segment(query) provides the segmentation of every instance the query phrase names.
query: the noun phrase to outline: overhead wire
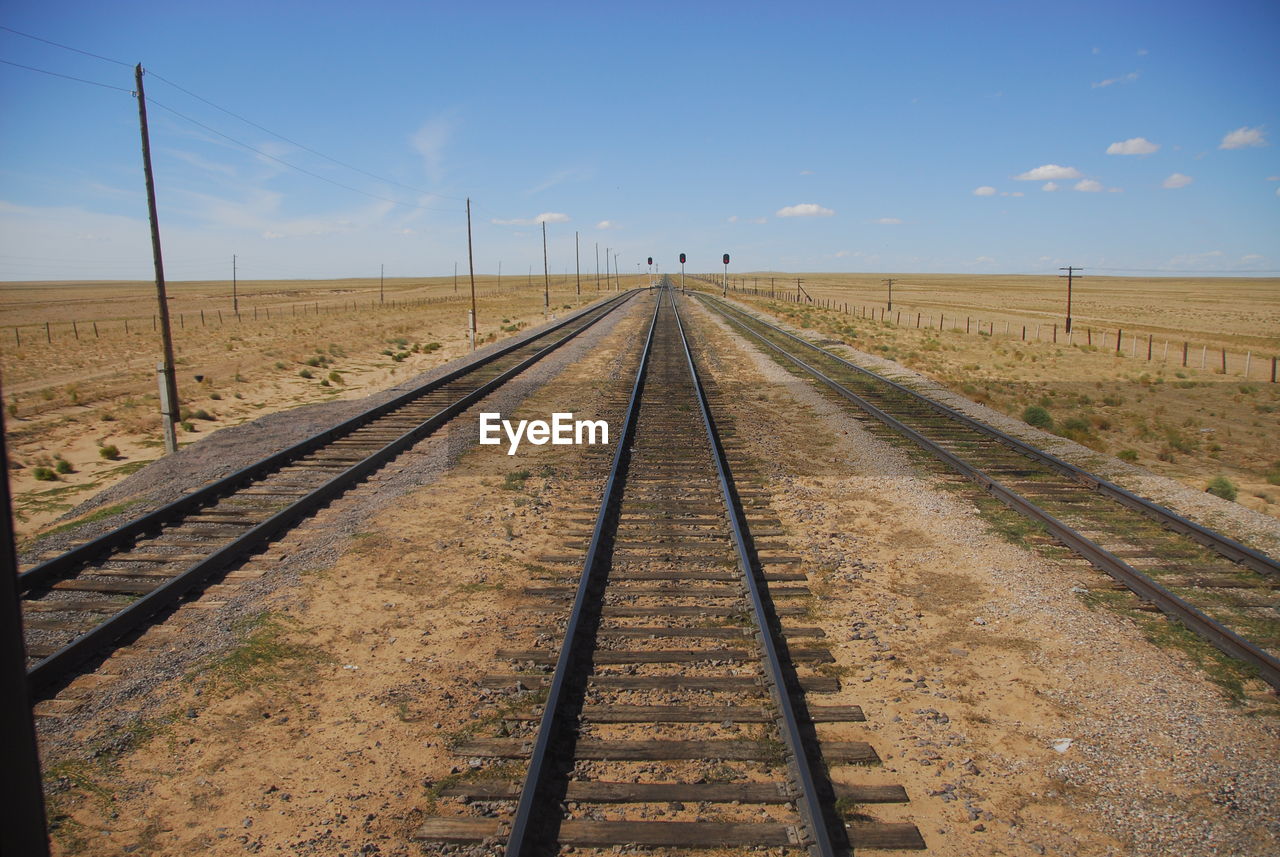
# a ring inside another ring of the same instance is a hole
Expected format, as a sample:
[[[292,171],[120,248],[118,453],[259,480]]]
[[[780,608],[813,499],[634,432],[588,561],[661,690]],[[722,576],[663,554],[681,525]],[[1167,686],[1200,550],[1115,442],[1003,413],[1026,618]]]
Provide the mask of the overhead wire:
[[[132,94],[133,90],[126,88],[103,83],[48,70],[13,62],[8,60],[0,59],[0,63],[32,71],[51,76],[86,84]]]
[[[428,196],[459,201],[463,199],[418,188],[368,171],[330,156],[318,150],[283,135],[213,102],[149,69],[144,69],[144,73],[234,118],[312,154],[370,178]],[[357,189],[302,168],[257,149],[148,97],[149,102],[179,117],[244,148],[299,172],[349,191],[411,209],[445,211],[455,210],[404,202]],[[27,38],[69,51],[132,69],[131,64],[0,25],[0,29]],[[0,59],[2,63],[53,76],[136,95],[132,89],[114,86]]]

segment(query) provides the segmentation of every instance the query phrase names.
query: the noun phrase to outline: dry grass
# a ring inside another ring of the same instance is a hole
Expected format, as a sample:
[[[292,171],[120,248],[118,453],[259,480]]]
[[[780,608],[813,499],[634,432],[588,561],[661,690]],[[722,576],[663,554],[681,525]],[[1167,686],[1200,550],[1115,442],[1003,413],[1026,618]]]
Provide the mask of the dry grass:
[[[1092,279],[1076,286],[1074,310],[1076,336],[1069,346],[1061,330],[1057,344],[1050,341],[1052,322],[1060,321],[1066,286],[1055,278],[928,276],[894,283],[894,311],[886,322],[857,316],[860,306],[884,308],[885,289],[878,276],[810,275],[802,284],[815,298],[850,304],[851,313],[759,298],[746,299],[796,326],[813,329],[928,375],[954,391],[1019,419],[1032,407],[1043,408],[1052,420],[1052,431],[1097,450],[1125,458],[1203,491],[1213,478],[1224,475],[1239,487],[1237,503],[1280,517],[1279,384],[1269,384],[1270,356],[1280,353],[1280,281],[1245,279],[1166,280]],[[1226,375],[1212,358],[1202,371],[1197,348],[1187,368],[1180,365],[1182,340],[1235,350]],[[1142,337],[1136,357],[1126,342],[1121,352],[1088,346],[1085,331],[1091,326],[1096,330],[1123,328],[1126,336]],[[1243,377],[1242,351],[1254,350],[1250,377]],[[995,323],[995,334],[978,333],[978,321]],[[1146,335],[1152,335],[1152,360],[1147,360]],[[922,328],[914,327],[917,310],[926,317]],[[1046,341],[1032,341],[1037,322]],[[1166,361],[1162,345],[1167,336],[1172,341]],[[1030,327],[1027,342],[1020,339],[1024,322]],[[939,331],[937,323],[945,308],[947,321]],[[974,320],[966,333],[965,312]]]
[[[387,280],[382,304],[377,280],[246,282],[238,284],[240,320],[232,316],[230,282],[175,283],[169,287],[184,424],[178,440],[187,444],[214,430],[302,404],[363,396],[467,353],[468,280],[448,277],[428,280]],[[3,363],[5,416],[11,460],[10,474],[20,535],[31,535],[66,510],[162,454],[154,367],[161,354],[159,335],[151,329],[155,290],[149,283],[0,283],[0,359]],[[544,321],[542,283],[516,278],[477,278],[480,342],[508,337]],[[552,280],[552,312],[563,313],[598,298],[593,277],[583,277],[583,295],[576,295],[573,278]],[[68,461],[74,473],[58,474],[56,481],[36,481],[35,468],[55,468],[57,455]],[[52,321],[53,343],[45,339],[44,320]],[[13,327],[20,326],[21,347],[16,344]],[[70,320],[77,320],[79,340],[72,333]],[[117,446],[118,459],[106,453]]]

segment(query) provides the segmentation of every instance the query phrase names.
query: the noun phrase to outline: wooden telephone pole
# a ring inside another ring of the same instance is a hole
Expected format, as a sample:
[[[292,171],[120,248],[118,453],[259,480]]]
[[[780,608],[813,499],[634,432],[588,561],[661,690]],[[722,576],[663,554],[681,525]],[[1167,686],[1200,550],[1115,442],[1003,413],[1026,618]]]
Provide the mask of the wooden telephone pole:
[[[162,425],[164,432],[166,453],[177,452],[176,429],[179,413],[178,395],[176,382],[174,353],[167,299],[153,175],[151,160],[142,67],[140,63],[135,66],[136,95],[138,102],[142,153],[149,217],[160,325],[163,347],[163,361],[158,368],[160,380]]]
[[[549,312],[549,274],[546,239],[546,220],[542,221],[542,239],[544,254],[544,312]]]
[[[1065,332],[1070,333],[1072,329],[1072,288],[1075,272],[1084,269],[1071,266],[1058,268],[1067,271],[1067,275],[1059,275],[1060,277],[1065,276],[1068,280],[1067,305],[1066,311]]]
[[[892,291],[894,280],[890,278],[882,281],[887,285],[888,289],[887,311],[892,313]]]
[[[476,347],[477,333],[477,311],[472,243],[471,214],[470,201],[467,197],[466,204],[468,239],[468,254],[470,273],[471,301],[471,316],[470,333],[472,349],[474,351]]]

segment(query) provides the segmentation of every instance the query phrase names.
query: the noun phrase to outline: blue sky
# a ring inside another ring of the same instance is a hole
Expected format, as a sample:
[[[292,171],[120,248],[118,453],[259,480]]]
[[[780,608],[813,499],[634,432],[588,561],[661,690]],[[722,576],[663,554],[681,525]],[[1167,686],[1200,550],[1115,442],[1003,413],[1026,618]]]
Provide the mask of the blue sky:
[[[580,232],[584,271],[594,272],[594,244],[617,249],[623,273],[651,254],[669,271],[684,250],[693,270],[718,270],[721,252],[733,254],[732,270],[1039,273],[1072,263],[1093,272],[1280,272],[1280,5],[1274,2],[1046,3],[573,3],[3,2],[0,25],[145,69],[161,224],[169,279],[229,278],[232,253],[243,278],[366,276],[442,275],[466,266],[465,197],[472,197],[477,270],[519,275],[542,266],[539,218],[547,220],[552,273],[573,272],[573,232]],[[0,279],[146,279],[151,273],[135,101],[129,94],[0,64]],[[131,90],[132,69],[0,30],[0,59]],[[260,125],[241,122],[182,89]]]

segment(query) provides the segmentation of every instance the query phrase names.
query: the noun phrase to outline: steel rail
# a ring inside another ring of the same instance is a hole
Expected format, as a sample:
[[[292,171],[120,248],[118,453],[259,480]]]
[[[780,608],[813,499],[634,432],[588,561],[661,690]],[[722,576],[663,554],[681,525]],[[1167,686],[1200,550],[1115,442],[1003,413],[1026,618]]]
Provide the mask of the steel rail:
[[[588,600],[599,585],[598,560],[606,544],[608,523],[620,500],[638,413],[649,364],[661,301],[656,304],[633,385],[622,430],[619,434],[612,463],[583,565],[583,569],[539,725],[537,736],[509,835],[505,853],[506,857],[519,857],[530,854],[536,846],[531,840],[531,827],[539,793],[551,767],[549,758],[552,740],[560,728],[560,709],[563,702],[567,677],[581,656],[579,631]]]
[[[134,539],[221,498],[303,456],[470,373],[595,312],[609,311],[634,295],[633,291],[588,308],[535,335],[511,344],[457,368],[443,376],[299,442],[116,528],[60,555],[36,565],[19,575],[19,585],[22,592],[45,587],[52,581],[114,549],[131,544]]]
[[[153,615],[176,605],[187,593],[203,584],[227,566],[259,550],[276,537],[369,475],[502,385],[606,316],[635,294],[631,292],[593,308],[601,313],[576,330],[539,350],[529,357],[443,409],[358,463],[348,468],[203,559],[34,665],[27,675],[33,703],[46,698],[66,679],[72,669],[96,651],[143,624]],[[588,314],[580,313],[552,330]],[[471,368],[492,362],[487,359]]]
[[[984,434],[1025,455],[1042,462],[1119,503],[1156,519],[1163,525],[1184,535],[1232,560],[1263,574],[1280,576],[1280,560],[1186,518],[1178,513],[1027,443],[899,383],[859,366],[821,347],[770,323],[746,314],[727,302],[713,296],[698,294],[702,300],[721,305],[778,334],[836,361],[845,367],[908,396],[940,413]]]
[[[674,297],[669,295],[676,320],[687,365],[693,381],[699,408],[716,469],[719,484],[728,517],[739,566],[744,578],[758,631],[758,639],[765,655],[766,675],[778,714],[778,726],[790,756],[790,765],[796,792],[796,807],[813,840],[808,850],[815,857],[833,857],[835,851],[794,706],[753,563],[748,524],[734,485],[729,465],[720,440],[701,379],[697,370]]]
[[[979,469],[967,463],[941,446],[856,394],[814,367],[762,336],[747,325],[727,314],[723,314],[728,321],[856,405],[981,486],[995,497],[1023,515],[1039,522],[1056,538],[1111,576],[1225,653],[1254,667],[1262,679],[1275,688],[1280,689],[1280,658],[1254,644],[1205,614],[1143,573]]]

